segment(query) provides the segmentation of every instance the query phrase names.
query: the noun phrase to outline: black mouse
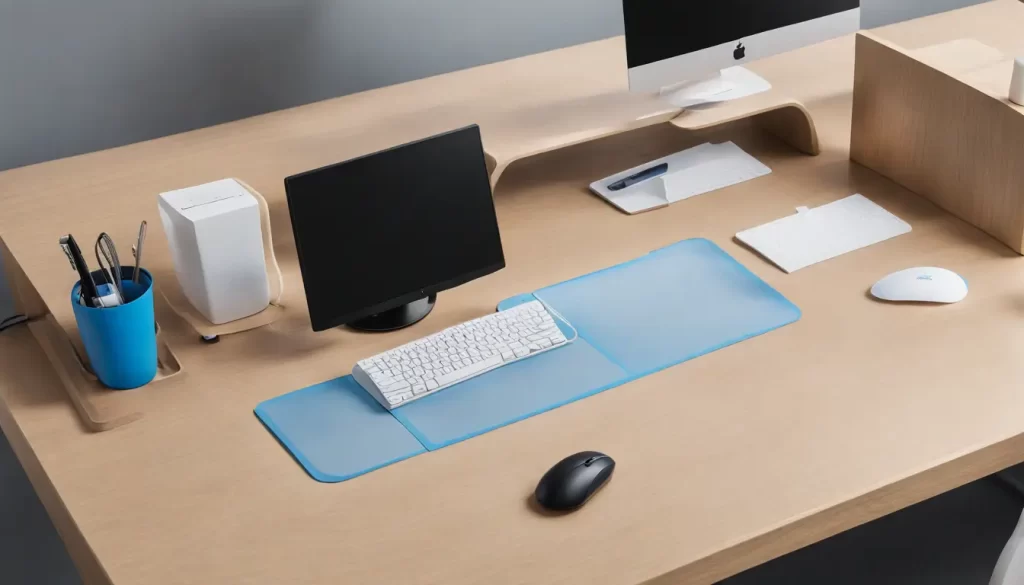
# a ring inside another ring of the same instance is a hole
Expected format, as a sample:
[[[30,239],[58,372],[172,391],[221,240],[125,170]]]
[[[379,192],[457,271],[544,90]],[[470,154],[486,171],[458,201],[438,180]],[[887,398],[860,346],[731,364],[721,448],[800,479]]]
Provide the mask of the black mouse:
[[[601,487],[608,481],[615,467],[615,461],[610,457],[599,452],[585,451],[567,457],[555,465],[542,477],[535,491],[535,497],[538,504],[544,508],[555,511],[571,511],[580,507]]]

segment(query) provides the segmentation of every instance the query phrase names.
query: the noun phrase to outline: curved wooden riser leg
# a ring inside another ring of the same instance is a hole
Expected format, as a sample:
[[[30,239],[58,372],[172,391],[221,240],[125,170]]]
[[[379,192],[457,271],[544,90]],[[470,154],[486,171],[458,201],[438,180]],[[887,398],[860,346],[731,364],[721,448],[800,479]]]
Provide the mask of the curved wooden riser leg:
[[[759,114],[755,119],[755,123],[760,127],[796,149],[806,154],[815,156],[821,153],[816,128],[810,115],[802,105],[798,104]]]
[[[496,164],[494,168],[490,169],[490,180],[492,191],[495,190],[498,182],[505,170],[508,168],[509,164]]]

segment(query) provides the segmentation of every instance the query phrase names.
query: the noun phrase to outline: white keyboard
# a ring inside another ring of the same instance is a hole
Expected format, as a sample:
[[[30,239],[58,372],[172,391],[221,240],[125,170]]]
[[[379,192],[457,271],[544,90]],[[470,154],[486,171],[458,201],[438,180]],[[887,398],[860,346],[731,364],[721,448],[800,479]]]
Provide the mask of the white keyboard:
[[[390,410],[496,368],[561,346],[569,342],[543,304],[537,300],[513,308],[457,325],[435,334],[358,362],[351,373],[356,381],[382,405]]]

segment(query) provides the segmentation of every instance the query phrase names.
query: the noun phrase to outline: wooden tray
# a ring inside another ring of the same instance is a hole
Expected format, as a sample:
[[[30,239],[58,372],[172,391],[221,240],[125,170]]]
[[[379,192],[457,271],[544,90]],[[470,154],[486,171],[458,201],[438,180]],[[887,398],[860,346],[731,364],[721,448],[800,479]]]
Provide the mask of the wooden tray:
[[[133,393],[147,391],[161,382],[178,374],[183,371],[180,362],[165,341],[158,328],[157,334],[158,354],[158,371],[153,381],[141,388],[133,390],[112,390],[104,386],[90,369],[79,340],[73,340],[51,313],[42,318],[29,321],[28,327],[57,372],[70,398],[82,421],[89,430],[99,432],[125,425],[143,417],[143,412],[135,407]]]

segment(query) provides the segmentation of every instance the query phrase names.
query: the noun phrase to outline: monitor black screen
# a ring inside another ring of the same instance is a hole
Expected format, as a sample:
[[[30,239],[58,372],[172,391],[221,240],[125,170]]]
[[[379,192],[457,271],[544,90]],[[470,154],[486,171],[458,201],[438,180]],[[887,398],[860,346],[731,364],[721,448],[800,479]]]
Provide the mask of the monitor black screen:
[[[747,37],[799,23],[859,8],[861,0],[623,0],[628,67],[633,68],[743,39]]]
[[[347,323],[397,307],[501,269],[505,263],[479,128],[472,126],[285,179],[290,215],[313,329],[318,331]]]

